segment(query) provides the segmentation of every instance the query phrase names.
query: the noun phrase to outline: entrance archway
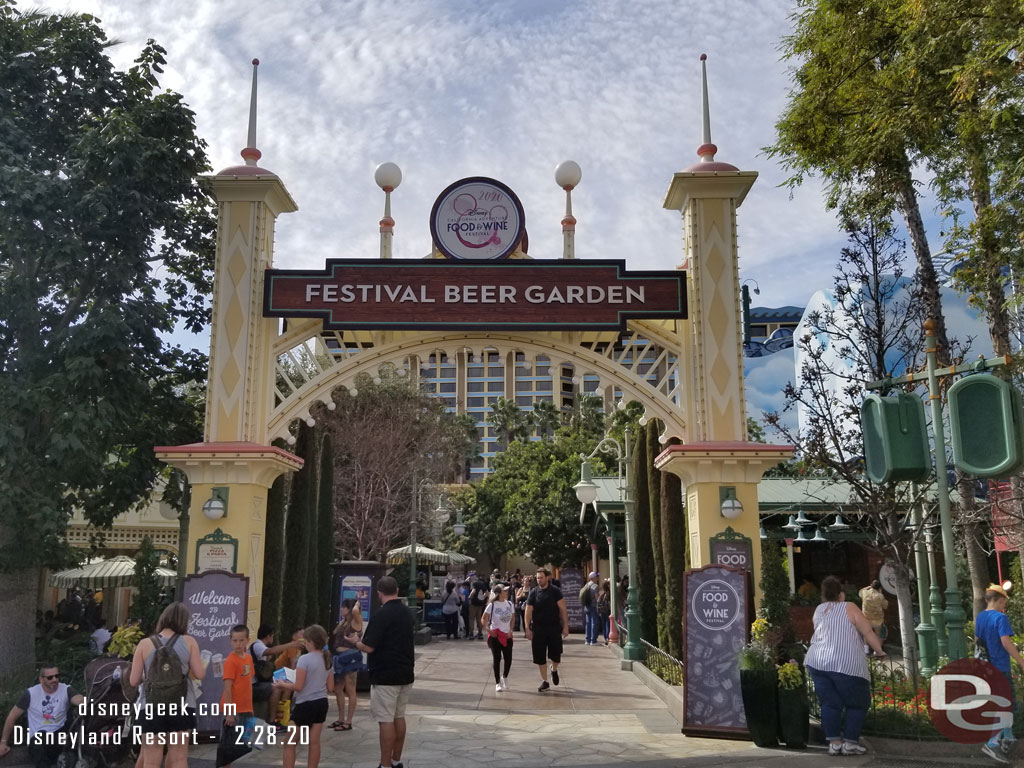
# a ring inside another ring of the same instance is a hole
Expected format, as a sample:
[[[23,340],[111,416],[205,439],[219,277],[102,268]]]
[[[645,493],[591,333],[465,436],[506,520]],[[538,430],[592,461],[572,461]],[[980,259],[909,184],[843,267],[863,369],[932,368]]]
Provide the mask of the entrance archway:
[[[249,576],[249,625],[257,625],[263,559],[267,489],[281,473],[301,468],[301,459],[271,444],[275,438],[290,438],[289,426],[297,419],[310,419],[310,409],[316,402],[330,403],[332,389],[352,386],[357,376],[391,365],[417,376],[416,360],[440,353],[455,356],[494,350],[513,359],[518,355],[566,368],[579,380],[596,377],[600,388],[643,405],[648,418],[659,418],[666,426],[663,440],[678,438],[654,462],[659,469],[680,475],[685,485],[691,564],[695,568],[710,562],[708,539],[726,528],[720,505],[724,486],[744,511],[728,525],[752,539],[754,573],[761,568],[756,486],[765,470],[791,455],[792,447],[747,443],[741,348],[736,212],[758,175],[714,160],[715,149],[708,137],[698,150],[701,161],[674,175],[663,207],[681,212],[685,238],[685,292],[678,306],[688,308],[688,316],[660,314],[656,320],[630,319],[617,327],[549,329],[546,317],[531,330],[427,330],[392,322],[345,331],[345,321],[322,309],[323,322],[300,310],[290,315],[268,302],[276,217],[298,209],[278,176],[256,165],[261,153],[251,146],[241,152],[247,164],[223,170],[210,180],[220,208],[204,443],[158,448],[158,457],[186,472],[193,487],[188,541],[182,556],[194,551],[196,541],[219,530],[237,541],[237,570]],[[566,245],[562,260],[537,260],[517,266],[521,276],[568,267],[618,270],[616,279],[639,279],[623,272],[624,262],[575,261],[571,235],[576,221],[569,212],[562,222]],[[387,206],[381,225],[381,260],[367,259],[366,265],[389,265],[392,220]],[[228,501],[226,517],[210,521],[202,511],[214,488]],[[322,281],[305,293],[325,298]],[[681,274],[668,269],[653,280]],[[426,262],[409,261],[414,272]],[[528,258],[519,250],[512,257]]]

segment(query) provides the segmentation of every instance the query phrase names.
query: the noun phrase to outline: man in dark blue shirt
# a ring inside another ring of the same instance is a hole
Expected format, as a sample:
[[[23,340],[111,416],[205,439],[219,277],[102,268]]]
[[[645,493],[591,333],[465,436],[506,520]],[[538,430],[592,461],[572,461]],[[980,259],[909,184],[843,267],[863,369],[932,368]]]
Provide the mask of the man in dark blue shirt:
[[[999,670],[1010,683],[1012,701],[1014,696],[1010,664],[1011,655],[1024,669],[1024,659],[1011,639],[1014,634],[1009,620],[1006,615],[1007,595],[1003,587],[996,585],[989,585],[985,595],[987,609],[978,614],[975,624],[976,642],[989,662]],[[1008,755],[1013,745],[1013,737],[1012,728],[1004,728],[987,742],[983,748],[983,753],[1002,763],[1010,763]]]

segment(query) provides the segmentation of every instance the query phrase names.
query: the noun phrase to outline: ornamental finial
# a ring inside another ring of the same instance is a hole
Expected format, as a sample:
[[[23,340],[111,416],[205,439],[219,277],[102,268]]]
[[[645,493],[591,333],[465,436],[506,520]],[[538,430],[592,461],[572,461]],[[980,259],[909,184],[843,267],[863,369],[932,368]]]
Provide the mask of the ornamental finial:
[[[261,153],[256,146],[257,95],[257,72],[260,61],[255,58],[252,61],[253,69],[251,91],[247,143],[246,147],[240,153],[245,161],[246,165],[252,166],[256,166],[258,161],[261,157]]]

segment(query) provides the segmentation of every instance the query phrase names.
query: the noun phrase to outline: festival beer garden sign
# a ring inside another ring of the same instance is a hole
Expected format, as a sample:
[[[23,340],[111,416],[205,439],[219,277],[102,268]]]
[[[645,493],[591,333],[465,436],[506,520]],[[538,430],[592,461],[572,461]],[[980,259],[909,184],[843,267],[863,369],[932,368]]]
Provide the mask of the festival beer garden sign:
[[[511,190],[493,179],[473,178],[454,183],[434,202],[430,229],[437,248],[447,259],[406,260],[330,259],[323,270],[268,269],[265,274],[263,316],[284,318],[321,317],[325,329],[346,330],[380,329],[493,331],[623,330],[628,319],[681,319],[687,317],[685,270],[627,271],[624,260],[506,259],[525,237],[523,208]]]

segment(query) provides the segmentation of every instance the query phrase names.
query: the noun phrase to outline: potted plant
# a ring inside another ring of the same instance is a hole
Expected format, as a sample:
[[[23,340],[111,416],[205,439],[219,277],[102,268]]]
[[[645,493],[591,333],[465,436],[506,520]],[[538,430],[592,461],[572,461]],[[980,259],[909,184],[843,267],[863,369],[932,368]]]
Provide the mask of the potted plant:
[[[760,747],[774,747],[778,745],[778,721],[775,702],[778,677],[774,648],[764,640],[770,628],[764,618],[758,618],[751,627],[752,641],[741,649],[739,656],[741,691],[747,727],[755,744]]]
[[[777,694],[779,738],[788,748],[805,748],[808,740],[810,715],[804,672],[799,662],[793,658],[778,667],[778,685]]]

